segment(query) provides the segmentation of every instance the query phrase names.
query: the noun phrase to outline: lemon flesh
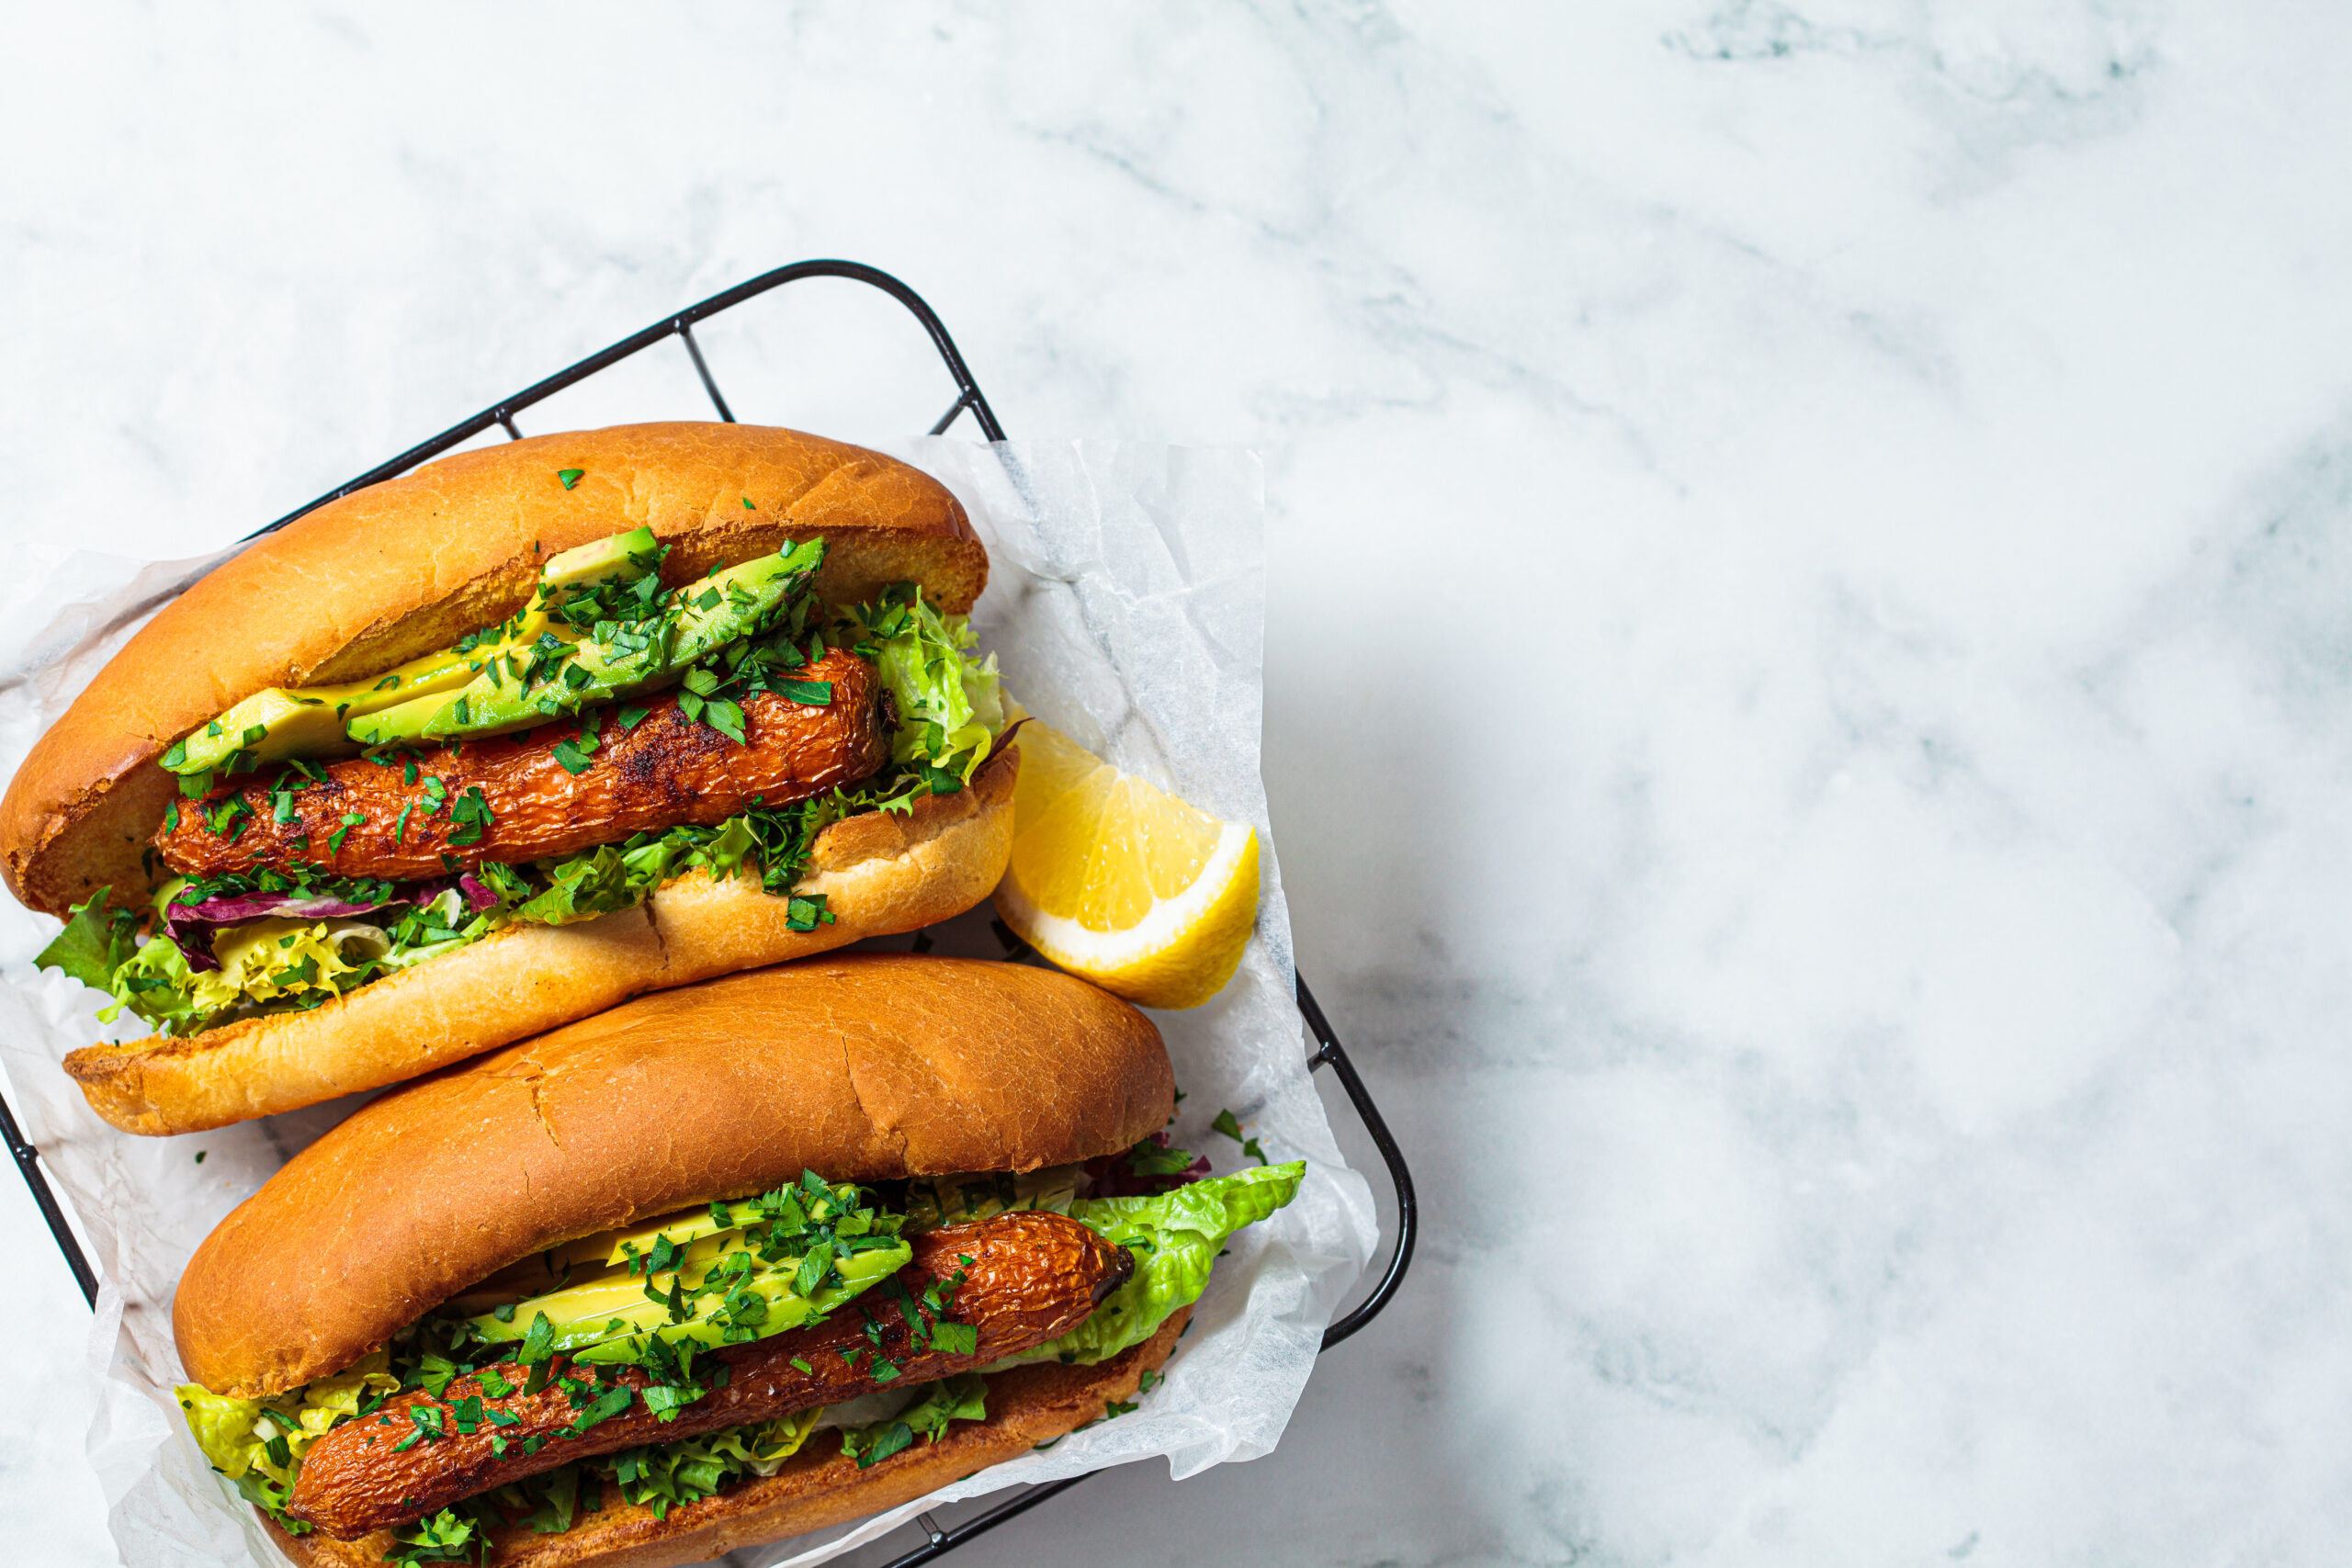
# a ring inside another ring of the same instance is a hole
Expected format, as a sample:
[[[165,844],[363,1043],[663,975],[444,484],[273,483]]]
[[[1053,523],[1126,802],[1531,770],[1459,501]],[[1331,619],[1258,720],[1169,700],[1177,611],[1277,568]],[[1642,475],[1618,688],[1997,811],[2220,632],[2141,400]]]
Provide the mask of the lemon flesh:
[[[1022,765],[1016,789],[1014,836],[1007,871],[994,896],[995,907],[1007,926],[1056,964],[1142,1005],[1180,1010],[1205,1003],[1231,978],[1256,923],[1260,852],[1254,829],[1244,823],[1224,822],[1108,764],[1034,719],[1019,732]]]

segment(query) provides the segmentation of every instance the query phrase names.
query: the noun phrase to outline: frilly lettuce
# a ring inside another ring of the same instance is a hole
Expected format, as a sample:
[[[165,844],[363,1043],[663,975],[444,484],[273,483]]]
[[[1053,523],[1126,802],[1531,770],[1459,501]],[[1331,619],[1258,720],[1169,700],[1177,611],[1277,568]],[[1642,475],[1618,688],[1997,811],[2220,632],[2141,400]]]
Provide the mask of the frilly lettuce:
[[[128,1006],[155,1022],[185,1023],[194,1032],[242,1005],[273,1011],[314,1007],[334,998],[388,954],[392,943],[381,927],[356,919],[306,920],[272,917],[225,929],[215,943],[220,967],[200,974],[192,973],[176,944],[162,938],[150,939],[115,971],[110,987],[119,1001],[99,1017],[108,1021]]]
[[[36,965],[58,969],[92,988],[104,991],[113,989],[116,972],[135,953],[139,919],[131,911],[107,908],[111,887],[100,886],[85,904],[73,907],[63,929],[36,958]]]
[[[924,764],[956,774],[958,783],[967,782],[987,756],[1005,720],[994,654],[977,660],[966,652],[978,640],[964,615],[944,615],[923,600],[919,586],[905,582],[886,590],[879,602],[847,613],[862,630],[861,646],[874,647],[877,670],[896,705],[900,721],[893,743],[893,761],[901,765]]]
[[[1129,1282],[1112,1293],[1076,1330],[983,1370],[989,1371],[1054,1359],[1081,1364],[1096,1363],[1149,1337],[1172,1313],[1199,1300],[1224,1240],[1245,1225],[1263,1220],[1292,1200],[1303,1177],[1304,1163],[1293,1162],[1203,1180],[1155,1196],[1078,1200],[1070,1206],[1070,1215],[1136,1255],[1136,1270]]]
[[[770,1476],[804,1444],[815,1427],[820,1410],[810,1408],[760,1424],[729,1428],[702,1438],[630,1450],[616,1455],[610,1462],[622,1495],[630,1503],[650,1506],[657,1518],[664,1517],[669,1508],[715,1495],[732,1477],[746,1474]]]
[[[379,1349],[338,1375],[316,1380],[298,1391],[263,1400],[227,1399],[196,1384],[182,1385],[175,1391],[192,1431],[209,1461],[236,1484],[246,1499],[277,1515],[283,1509],[302,1456],[316,1439],[336,1425],[357,1415],[360,1405],[372,1394],[395,1393],[400,1381],[389,1372],[387,1354]]]
[[[843,1430],[842,1452],[854,1459],[861,1470],[908,1448],[918,1436],[935,1442],[952,1420],[978,1421],[986,1419],[985,1382],[979,1373],[967,1372],[924,1385],[914,1402],[892,1418]]]

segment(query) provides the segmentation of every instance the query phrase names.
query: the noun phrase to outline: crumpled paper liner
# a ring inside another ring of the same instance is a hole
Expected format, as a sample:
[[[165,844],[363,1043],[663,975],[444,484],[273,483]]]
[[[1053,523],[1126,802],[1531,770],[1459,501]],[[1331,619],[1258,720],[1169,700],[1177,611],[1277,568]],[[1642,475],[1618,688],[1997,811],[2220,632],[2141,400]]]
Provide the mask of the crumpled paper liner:
[[[974,618],[1013,692],[1032,712],[1109,760],[1223,818],[1254,822],[1261,838],[1262,891],[1258,930],[1234,981],[1206,1007],[1158,1016],[1186,1095],[1174,1135],[1226,1172],[1244,1162],[1234,1144],[1207,1128],[1217,1109],[1231,1108],[1273,1159],[1306,1159],[1307,1179],[1290,1207],[1235,1237],[1162,1383],[1136,1410],[854,1527],[731,1554],[739,1568],[818,1563],[944,1503],[1161,1454],[1176,1478],[1272,1450],[1312,1369],[1322,1328],[1369,1258],[1378,1233],[1368,1186],[1342,1162],[1306,1068],[1287,917],[1259,772],[1263,591],[1261,475],[1252,455],[1113,443],[976,445],[931,437],[899,452],[954,488],[989,547],[993,574]],[[83,1226],[104,1285],[89,1346],[103,1391],[88,1447],[129,1568],[284,1562],[249,1509],[197,1450],[169,1393],[181,1375],[168,1325],[172,1290],[188,1255],[228,1210],[358,1102],[344,1101],[208,1134],[145,1140],[115,1133],[89,1111],[57,1065],[71,1048],[141,1032],[134,1019],[99,1026],[93,994],[30,963],[55,923],[0,900],[0,1058],[26,1127]],[[45,583],[0,586],[0,626],[40,628],[0,646],[0,765],[12,774],[35,739],[155,608],[232,550],[198,560],[146,564],[78,554]],[[995,952],[983,908],[956,923],[940,951]]]

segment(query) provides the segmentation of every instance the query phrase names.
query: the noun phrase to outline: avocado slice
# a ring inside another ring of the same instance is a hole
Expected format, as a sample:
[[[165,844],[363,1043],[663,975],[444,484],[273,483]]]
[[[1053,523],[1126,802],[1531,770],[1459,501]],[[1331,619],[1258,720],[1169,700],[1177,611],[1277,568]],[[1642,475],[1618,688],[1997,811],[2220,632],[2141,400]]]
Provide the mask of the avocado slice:
[[[167,753],[163,765],[174,773],[189,775],[220,767],[242,749],[256,765],[295,758],[350,755],[361,748],[348,737],[348,723],[395,705],[456,692],[478,676],[490,654],[516,643],[527,645],[548,631],[555,610],[579,586],[639,580],[658,569],[661,549],[650,527],[643,527],[560,553],[545,563],[532,602],[520,619],[500,627],[498,639],[483,638],[464,653],[453,649],[435,651],[376,676],[336,685],[299,688],[267,688],[238,703]]]
[[[673,1344],[689,1341],[709,1348],[723,1344],[727,1325],[714,1318],[722,1298],[706,1296],[694,1303],[696,1315],[674,1324],[667,1303],[649,1298],[649,1290],[666,1297],[674,1280],[694,1289],[730,1255],[746,1253],[742,1232],[732,1230],[697,1240],[685,1249],[679,1270],[646,1277],[616,1267],[571,1286],[516,1303],[507,1319],[490,1313],[467,1320],[477,1338],[492,1343],[522,1341],[538,1314],[546,1314],[553,1330],[551,1348],[582,1361],[633,1361],[643,1354],[646,1339],[656,1331]],[[766,1307],[757,1325],[758,1337],[783,1332],[832,1310],[901,1269],[912,1259],[910,1245],[898,1240],[831,1259],[842,1281],[804,1295],[797,1287],[801,1257],[784,1258],[770,1267],[752,1258],[752,1270],[727,1292],[730,1315],[742,1320],[740,1292],[748,1292]]]
[[[688,667],[731,643],[760,632],[768,615],[808,582],[824,559],[825,541],[816,538],[713,573],[664,594],[660,617],[610,627],[611,641],[602,641],[560,623],[543,622],[531,641],[503,644],[471,681],[455,694],[424,695],[356,718],[348,725],[349,737],[368,747],[404,740],[498,734],[528,728],[604,701],[654,690],[678,680]],[[528,679],[536,659],[540,677]]]
[[[572,596],[572,590],[617,582],[633,584],[659,569],[662,551],[650,527],[641,525],[624,534],[575,547],[550,558],[543,568],[531,603],[520,618],[499,627],[495,646],[504,649],[527,647],[550,629],[562,627],[552,612]],[[480,666],[483,651],[493,644],[487,637],[475,650],[475,664]]]
[[[292,689],[268,687],[238,703],[166,753],[163,764],[172,772],[191,775],[223,765],[237,750],[247,750],[257,765],[293,758],[349,755],[360,749],[345,738],[348,718],[431,694],[455,690],[473,677],[468,658],[445,649],[380,675],[344,684]]]

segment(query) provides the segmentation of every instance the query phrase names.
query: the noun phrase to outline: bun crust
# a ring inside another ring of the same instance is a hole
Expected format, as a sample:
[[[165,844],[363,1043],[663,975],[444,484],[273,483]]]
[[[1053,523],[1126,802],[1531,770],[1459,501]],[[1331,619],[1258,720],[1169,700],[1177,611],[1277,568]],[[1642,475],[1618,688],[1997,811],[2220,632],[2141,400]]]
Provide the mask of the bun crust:
[[[818,587],[836,603],[862,600],[890,581],[915,578],[943,609],[967,611],[987,581],[986,553],[952,493],[921,470],[868,450],[783,429],[676,422],[548,435],[457,455],[343,498],[300,519],[202,578],[133,637],[33,749],[0,802],[0,874],[21,903],[60,917],[102,885],[121,895],[150,886],[140,854],[176,786],[154,761],[175,739],[263,687],[356,680],[428,652],[524,606],[547,556],[646,524],[672,548],[662,577],[673,584],[819,534],[830,543]],[[570,468],[583,471],[569,491],[557,476]]]
[[[191,1036],[96,1045],[69,1053],[63,1065],[97,1113],[120,1131],[154,1136],[202,1131],[397,1082],[583,1018],[641,994],[832,950],[865,938],[912,931],[969,909],[998,884],[1009,856],[1019,754],[1017,742],[990,757],[962,793],[922,798],[906,816],[871,811],[833,824],[818,838],[800,889],[826,896],[835,921],[801,932],[787,925],[788,901],[767,894],[749,876],[716,882],[700,867],[658,889],[645,904],[568,927],[511,925],[469,946],[369,983],[311,1011],[255,1017]]]
[[[305,1149],[220,1224],[197,1250],[177,1288],[173,1320],[182,1363],[195,1382],[237,1398],[279,1392],[344,1368],[452,1295],[517,1258],[567,1240],[719,1199],[770,1190],[812,1168],[833,1179],[875,1180],[964,1171],[1022,1171],[1116,1153],[1159,1129],[1174,1111],[1172,1069],[1157,1027],[1126,1002],[1059,972],[986,961],[871,953],[832,955],[655,994],[390,1092]]]
[[[495,1531],[488,1568],[676,1568],[750,1546],[845,1523],[907,1502],[1021,1454],[1104,1415],[1110,1404],[1133,1397],[1145,1373],[1164,1366],[1191,1316],[1190,1307],[1172,1315],[1151,1338],[1094,1367],[1026,1367],[989,1378],[987,1420],[953,1426],[936,1443],[919,1444],[862,1471],[839,1452],[838,1438],[821,1432],[773,1475],[670,1511],[663,1519],[615,1495],[561,1535],[537,1535],[520,1528]],[[379,1568],[394,1541],[389,1530],[346,1543],[318,1536],[293,1538],[270,1523],[276,1543],[301,1568]]]

